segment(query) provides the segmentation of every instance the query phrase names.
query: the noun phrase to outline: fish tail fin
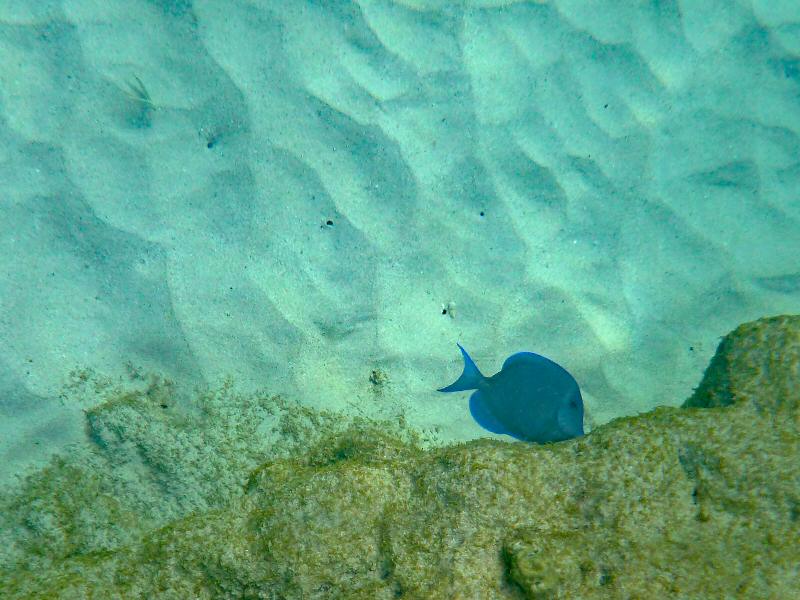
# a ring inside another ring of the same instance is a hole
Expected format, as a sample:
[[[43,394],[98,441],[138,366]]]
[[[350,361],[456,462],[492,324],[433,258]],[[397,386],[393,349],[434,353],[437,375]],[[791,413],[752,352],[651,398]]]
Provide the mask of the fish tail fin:
[[[478,388],[484,377],[475,364],[461,345],[457,344],[462,354],[464,362],[464,368],[462,374],[455,382],[448,386],[439,389],[440,392],[449,392],[469,390]]]

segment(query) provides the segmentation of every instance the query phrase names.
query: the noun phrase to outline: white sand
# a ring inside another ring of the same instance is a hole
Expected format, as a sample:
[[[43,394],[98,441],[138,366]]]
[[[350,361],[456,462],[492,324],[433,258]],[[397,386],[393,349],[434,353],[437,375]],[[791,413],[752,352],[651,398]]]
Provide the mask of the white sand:
[[[384,417],[404,412],[409,422],[452,441],[487,435],[468,417],[466,394],[443,396],[433,390],[456,379],[462,366],[455,342],[461,340],[487,375],[518,349],[539,352],[563,364],[579,380],[593,423],[681,401],[692,391],[722,335],[744,320],[800,310],[800,102],[800,10],[790,1],[680,3],[682,13],[578,1],[461,3],[369,0],[327,9],[316,3],[262,1],[8,0],[0,9],[0,481],[81,437],[81,406],[62,405],[58,392],[76,366],[117,377],[131,363],[193,385],[232,376],[242,389],[265,387],[311,404]],[[390,383],[378,394],[368,379],[373,368],[385,370]],[[448,303],[456,307],[454,318],[441,312]]]

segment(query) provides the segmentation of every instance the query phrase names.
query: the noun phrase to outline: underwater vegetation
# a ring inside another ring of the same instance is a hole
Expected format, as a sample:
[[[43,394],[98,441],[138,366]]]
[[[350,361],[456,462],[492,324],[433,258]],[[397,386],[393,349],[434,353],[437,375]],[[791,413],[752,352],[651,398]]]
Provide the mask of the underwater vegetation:
[[[700,386],[681,408],[662,408],[602,425],[585,437],[544,445],[486,440],[424,450],[414,436],[385,424],[362,421],[338,425],[333,415],[296,414],[265,396],[253,405],[236,398],[203,400],[214,429],[173,419],[159,390],[118,397],[87,413],[88,426],[97,438],[97,456],[110,463],[57,459],[3,500],[3,549],[0,583],[4,598],[115,598],[432,599],[473,598],[792,598],[797,588],[800,548],[800,317],[783,316],[742,325],[723,340]],[[297,444],[276,454],[247,423],[261,411],[275,411]],[[170,506],[143,525],[141,516],[163,501]],[[226,460],[235,462],[219,487],[214,482]],[[206,452],[190,433],[199,429],[212,448]],[[205,463],[219,452],[228,457],[206,469]],[[127,460],[129,476],[123,483],[116,474]],[[158,429],[159,444],[149,442],[148,426]],[[168,501],[199,486],[201,494]],[[177,452],[166,440],[180,438]],[[169,488],[169,472],[177,481]]]
[[[135,107],[129,119],[132,125],[141,128],[145,128],[151,126],[152,112],[157,108],[144,84],[139,77],[134,76],[133,80],[127,83],[127,89],[126,93],[132,106]]]

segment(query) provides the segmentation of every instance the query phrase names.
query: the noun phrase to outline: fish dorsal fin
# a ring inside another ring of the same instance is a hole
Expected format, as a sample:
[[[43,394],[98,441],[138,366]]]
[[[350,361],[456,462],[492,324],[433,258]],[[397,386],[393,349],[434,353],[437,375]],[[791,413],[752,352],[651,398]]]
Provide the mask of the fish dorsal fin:
[[[503,364],[503,370],[511,365],[519,363],[527,363],[529,364],[539,362],[548,361],[549,359],[537,354],[529,352],[518,352],[508,357]]]
[[[489,411],[483,398],[480,391],[476,391],[470,398],[469,406],[471,415],[478,424],[488,431],[499,434],[514,435],[499,422],[495,418]]]
[[[478,388],[484,377],[480,372],[475,364],[461,345],[457,344],[462,354],[464,362],[464,367],[461,376],[452,384],[437,391],[449,392],[469,390]]]

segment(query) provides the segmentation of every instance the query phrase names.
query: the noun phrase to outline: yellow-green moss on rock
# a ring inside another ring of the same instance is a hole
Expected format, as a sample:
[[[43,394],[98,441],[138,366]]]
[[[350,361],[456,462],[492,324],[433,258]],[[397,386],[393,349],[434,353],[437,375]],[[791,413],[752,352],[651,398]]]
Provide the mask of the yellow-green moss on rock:
[[[352,598],[356,599],[557,598],[790,598],[796,593],[800,553],[800,383],[800,317],[778,317],[743,326],[723,341],[702,385],[684,408],[662,408],[600,427],[584,438],[547,446],[484,440],[427,451],[363,423],[322,440],[305,455],[265,463],[253,471],[241,495],[232,495],[229,504],[182,518],[119,550],[62,557],[43,570],[18,569],[1,576],[6,598]]]

